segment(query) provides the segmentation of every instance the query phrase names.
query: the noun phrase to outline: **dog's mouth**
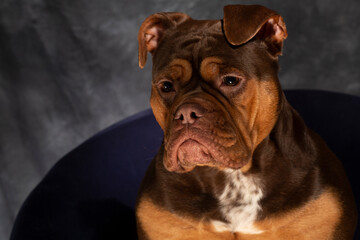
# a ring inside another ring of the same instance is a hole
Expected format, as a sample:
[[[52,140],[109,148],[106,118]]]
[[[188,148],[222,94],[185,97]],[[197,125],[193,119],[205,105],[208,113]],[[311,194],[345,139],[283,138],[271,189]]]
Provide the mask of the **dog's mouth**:
[[[179,147],[177,151],[177,162],[185,169],[191,169],[196,166],[194,165],[206,164],[210,164],[214,159],[211,154],[208,148],[202,144],[195,140],[189,139],[185,141],[179,146]]]
[[[223,169],[224,168],[239,169],[249,162],[251,155],[250,149],[244,141],[240,138],[232,125],[225,121],[222,114],[214,113],[210,113],[200,118],[196,123],[191,125],[181,126],[174,124],[165,136],[165,145],[164,166],[169,171],[182,173],[191,171],[197,166],[209,166]]]

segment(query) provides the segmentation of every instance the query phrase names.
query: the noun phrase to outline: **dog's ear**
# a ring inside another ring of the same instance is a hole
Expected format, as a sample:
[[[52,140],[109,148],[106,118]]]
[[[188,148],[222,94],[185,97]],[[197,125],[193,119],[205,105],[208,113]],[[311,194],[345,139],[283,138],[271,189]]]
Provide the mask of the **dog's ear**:
[[[226,38],[231,45],[238,46],[243,44],[254,38],[258,38],[265,41],[269,44],[271,52],[275,55],[281,55],[282,51],[283,40],[287,38],[287,32],[285,24],[282,17],[274,11],[259,5],[229,5],[224,7],[224,12],[223,27]]]
[[[150,16],[143,22],[141,26],[138,34],[139,52],[139,65],[141,69],[145,66],[147,58],[147,53],[149,52],[154,55],[154,52],[157,48],[160,41],[163,35],[166,30],[172,28],[190,18],[189,16],[183,13],[158,13]]]

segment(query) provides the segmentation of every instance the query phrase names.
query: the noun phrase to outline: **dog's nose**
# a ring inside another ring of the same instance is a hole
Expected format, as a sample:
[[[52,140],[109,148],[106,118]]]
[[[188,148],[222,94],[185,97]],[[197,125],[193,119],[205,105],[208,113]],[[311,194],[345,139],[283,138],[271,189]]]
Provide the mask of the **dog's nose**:
[[[176,112],[174,118],[176,120],[181,120],[181,123],[184,124],[193,124],[196,120],[200,118],[204,115],[205,109],[199,105],[197,104],[187,103],[189,104],[184,104],[179,107]]]

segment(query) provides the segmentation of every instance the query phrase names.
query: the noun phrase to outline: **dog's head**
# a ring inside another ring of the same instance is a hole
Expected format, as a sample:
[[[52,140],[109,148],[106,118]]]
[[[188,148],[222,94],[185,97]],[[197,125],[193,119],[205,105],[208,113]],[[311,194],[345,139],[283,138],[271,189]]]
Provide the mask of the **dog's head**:
[[[182,13],[158,13],[147,18],[142,25],[138,34],[139,48],[139,64],[141,68],[145,65],[148,51],[153,55],[153,72],[151,104],[155,117],[164,132],[164,165],[168,171],[185,172],[190,171],[197,166],[212,166],[220,168],[245,169],[250,167],[253,152],[260,142],[269,135],[277,120],[281,91],[278,80],[278,57],[281,53],[283,41],[288,35],[282,17],[273,11],[259,5],[231,5],[224,7],[224,20],[194,20]]]

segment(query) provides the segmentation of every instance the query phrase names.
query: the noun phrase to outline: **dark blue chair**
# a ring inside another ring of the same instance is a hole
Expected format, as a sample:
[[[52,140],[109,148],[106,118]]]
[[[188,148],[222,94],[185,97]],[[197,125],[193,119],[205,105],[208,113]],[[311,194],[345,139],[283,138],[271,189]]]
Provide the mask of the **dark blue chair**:
[[[11,240],[59,240],[74,239],[78,240],[87,239],[126,239],[137,239],[134,212],[134,206],[138,188],[148,165],[156,153],[162,141],[162,132],[149,109],[122,121],[102,131],[85,142],[60,160],[26,199],[17,217],[12,231]],[[329,146],[342,161],[352,185],[357,202],[360,203],[360,177],[358,165],[360,158],[360,98],[343,94],[321,91],[297,90],[286,91],[287,98],[294,108],[301,114],[308,126],[317,132],[325,139]],[[359,230],[354,239],[360,239]]]

